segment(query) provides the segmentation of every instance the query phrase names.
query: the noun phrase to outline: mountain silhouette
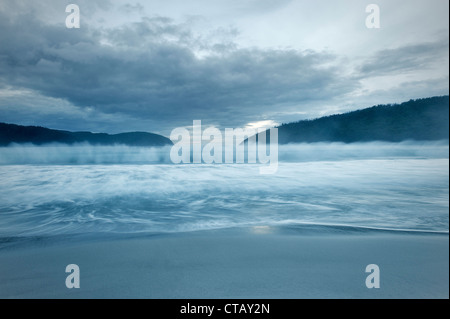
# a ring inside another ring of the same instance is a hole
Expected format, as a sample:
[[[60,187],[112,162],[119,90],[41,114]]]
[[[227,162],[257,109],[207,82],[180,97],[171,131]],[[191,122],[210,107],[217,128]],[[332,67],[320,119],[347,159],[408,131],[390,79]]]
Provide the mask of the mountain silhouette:
[[[449,140],[449,96],[434,97],[412,100],[399,104],[378,105],[373,107],[342,114],[333,115],[311,120],[306,120],[285,124],[278,126],[279,144],[298,143],[329,142],[342,142],[346,143],[376,141],[400,142],[406,140],[428,141],[433,140]],[[110,135],[105,133],[77,132],[50,129],[37,126],[24,126],[4,123],[0,123],[0,146],[6,146],[12,143],[30,143],[38,145],[53,143],[73,144],[85,142],[95,145],[109,145],[120,144],[132,146],[156,146],[173,145],[172,141],[163,136],[151,133],[141,132],[133,132]],[[270,139],[269,133],[267,139],[269,143]]]
[[[6,146],[12,143],[31,143],[37,145],[52,143],[70,144],[87,142],[93,145],[113,145],[117,144],[133,146],[157,146],[172,145],[172,141],[163,136],[151,133],[141,132],[133,132],[110,135],[105,133],[75,132],[56,130],[46,128],[37,126],[24,126],[4,123],[0,123],[0,146]]]
[[[312,120],[305,120],[278,126],[279,144],[296,143],[331,142],[342,142],[346,143],[376,141],[398,142],[408,140],[424,141],[449,139],[449,96],[441,96],[414,100],[394,105],[380,105],[343,114],[333,115]]]

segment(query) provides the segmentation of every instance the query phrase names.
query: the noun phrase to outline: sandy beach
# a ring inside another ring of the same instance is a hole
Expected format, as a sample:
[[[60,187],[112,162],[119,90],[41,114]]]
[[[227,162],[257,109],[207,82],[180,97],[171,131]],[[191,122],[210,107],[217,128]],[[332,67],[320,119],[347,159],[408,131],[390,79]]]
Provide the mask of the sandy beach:
[[[306,298],[449,298],[449,239],[447,234],[374,230],[349,227],[305,226],[292,225],[284,227],[270,227],[264,226],[228,229],[126,238],[82,239],[55,240],[51,239],[35,239],[31,242],[4,242],[0,251],[0,298],[221,298],[285,298],[289,299]],[[365,285],[365,267],[369,264],[377,264],[380,268],[381,289],[368,289]],[[80,289],[68,289],[65,285],[65,266],[73,263],[80,267]]]

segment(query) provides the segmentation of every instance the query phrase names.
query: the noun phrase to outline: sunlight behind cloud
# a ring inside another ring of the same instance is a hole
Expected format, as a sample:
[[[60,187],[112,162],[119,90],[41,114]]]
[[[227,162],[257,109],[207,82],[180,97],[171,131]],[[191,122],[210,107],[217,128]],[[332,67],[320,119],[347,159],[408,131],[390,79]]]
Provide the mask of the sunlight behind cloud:
[[[256,129],[262,128],[266,129],[278,126],[281,123],[278,123],[272,120],[262,120],[264,121],[251,122],[246,124],[245,128],[253,129],[257,130]]]

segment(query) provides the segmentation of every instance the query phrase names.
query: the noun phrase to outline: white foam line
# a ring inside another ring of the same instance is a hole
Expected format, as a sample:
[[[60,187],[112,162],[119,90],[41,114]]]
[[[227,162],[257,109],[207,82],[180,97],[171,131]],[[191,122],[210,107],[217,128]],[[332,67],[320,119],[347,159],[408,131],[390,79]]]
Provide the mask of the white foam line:
[[[339,227],[358,228],[372,230],[394,231],[405,232],[431,233],[442,234],[449,234],[449,231],[445,231],[420,229],[413,229],[391,228],[378,227],[366,226],[355,225],[343,224],[338,224],[318,223],[300,222],[296,221],[288,220],[287,221],[275,222],[275,224],[280,225],[309,225],[318,226]]]

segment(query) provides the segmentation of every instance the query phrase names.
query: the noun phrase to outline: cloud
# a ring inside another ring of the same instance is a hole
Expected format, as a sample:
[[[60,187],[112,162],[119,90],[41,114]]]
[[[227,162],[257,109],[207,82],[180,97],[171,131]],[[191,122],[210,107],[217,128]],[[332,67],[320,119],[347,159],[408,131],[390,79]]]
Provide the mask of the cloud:
[[[44,125],[62,129],[116,132],[135,130],[152,131],[168,135],[173,127],[191,125],[194,118],[218,127],[236,127],[263,121],[283,122],[315,117],[344,109],[349,105],[354,109],[381,103],[375,92],[383,92],[400,102],[394,92],[402,91],[401,97],[420,91],[424,96],[445,94],[445,84],[436,89],[431,84],[438,79],[448,79],[448,72],[436,67],[448,63],[448,40],[419,42],[381,50],[366,58],[353,59],[352,53],[301,49],[301,45],[280,48],[274,45],[254,46],[245,44],[245,40],[262,34],[270,45],[273,33],[267,34],[247,26],[253,22],[281,21],[285,17],[293,19],[289,12],[294,1],[231,1],[226,5],[208,1],[195,2],[196,6],[187,5],[177,1],[162,6],[165,13],[171,10],[177,14],[161,16],[155,15],[160,2],[144,3],[81,0],[77,2],[82,10],[81,29],[66,29],[64,23],[66,15],[64,2],[52,0],[39,4],[29,1],[24,3],[5,0],[0,5],[0,96],[9,96],[0,100],[0,119],[16,123]],[[324,24],[317,32],[321,32],[333,43],[327,16],[314,5],[307,4],[309,12],[320,12],[320,18],[315,25]],[[297,24],[287,23],[282,30],[290,43],[299,38]],[[234,14],[248,22],[236,26],[230,17]],[[315,48],[325,47],[324,38],[320,36],[321,45]],[[10,92],[25,92],[12,97]],[[216,15],[226,10],[220,18]],[[372,40],[374,48],[378,40]],[[209,12],[210,16],[200,16]]]
[[[357,83],[349,78],[342,77],[339,67],[335,65],[336,56],[322,52],[249,48],[238,48],[230,41],[226,43],[215,43],[194,34],[187,23],[177,23],[166,17],[146,17],[137,22],[110,29],[94,29],[85,24],[78,30],[66,29],[58,25],[46,24],[30,15],[9,19],[5,12],[0,12],[0,27],[3,31],[0,37],[0,82],[17,89],[31,90],[48,97],[65,100],[79,108],[93,108],[99,112],[107,114],[122,114],[141,119],[155,119],[167,125],[189,124],[193,119],[214,120],[221,119],[223,125],[242,125],[255,119],[255,115],[269,112],[275,105],[297,105],[303,101],[329,99],[353,90]],[[237,31],[220,29],[216,31],[231,36]],[[197,51],[208,52],[200,57]]]
[[[383,89],[375,90],[366,94],[365,99],[374,101],[377,97],[380,103],[400,103],[409,99],[415,99],[427,96],[437,96],[445,94],[449,95],[449,76],[440,78],[414,81],[406,81],[401,83],[397,86],[392,86],[387,89]]]
[[[360,66],[359,70],[362,77],[373,76],[378,76],[410,72],[418,72],[416,71],[429,68],[436,64],[448,64],[449,44],[448,38],[444,38],[439,41],[415,44],[399,47],[400,48],[382,50],[377,52]]]
[[[251,0],[243,1],[239,0],[227,1],[230,2],[235,6],[236,10],[246,13],[259,13],[272,12],[281,8],[283,8],[293,2],[293,0]]]
[[[144,7],[140,4],[139,3],[133,4],[128,3],[121,6],[120,5],[120,10],[124,11],[126,13],[141,13],[144,11]]]

